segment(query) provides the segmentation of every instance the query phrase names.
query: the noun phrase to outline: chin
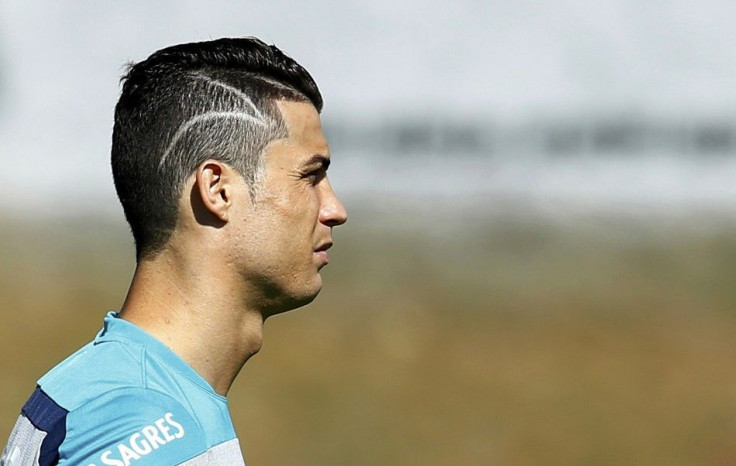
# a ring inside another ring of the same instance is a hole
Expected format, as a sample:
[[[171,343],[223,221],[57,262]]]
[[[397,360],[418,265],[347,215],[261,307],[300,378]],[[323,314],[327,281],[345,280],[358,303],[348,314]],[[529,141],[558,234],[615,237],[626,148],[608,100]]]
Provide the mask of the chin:
[[[321,278],[317,275],[318,279],[316,283],[290,290],[284,290],[282,297],[279,301],[278,305],[274,306],[272,311],[266,317],[268,317],[286,312],[302,307],[311,303],[317,296],[321,290],[322,286]]]

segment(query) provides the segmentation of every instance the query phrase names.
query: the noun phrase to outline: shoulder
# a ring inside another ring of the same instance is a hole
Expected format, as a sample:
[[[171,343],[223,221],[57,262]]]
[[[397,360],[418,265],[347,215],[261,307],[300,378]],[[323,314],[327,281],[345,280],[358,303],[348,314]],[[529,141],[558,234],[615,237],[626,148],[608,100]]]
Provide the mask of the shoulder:
[[[57,365],[39,380],[38,385],[61,406],[70,411],[104,394],[121,387],[144,387],[145,381],[144,347],[112,341],[95,344],[91,343],[85,346]]]
[[[65,464],[129,466],[133,462],[137,465],[162,464],[179,464],[208,452],[202,427],[183,405],[168,395],[148,389],[127,387],[115,390],[100,396],[72,410],[63,409],[39,387],[24,406],[5,450],[0,460],[0,464],[35,464],[44,465]]]
[[[202,427],[193,416],[180,402],[165,394],[148,389],[129,387],[109,392],[69,412],[66,421],[66,435],[59,449],[60,463],[79,464],[95,464],[127,466],[134,460],[136,465],[151,464],[178,464],[205,452],[207,447]]]
[[[234,452],[233,445],[239,448],[225,402],[188,379],[186,374],[180,374],[176,368],[150,356],[145,345],[127,341],[107,340],[88,344],[58,365],[39,380],[39,386],[23,408],[6,451],[0,459],[0,465],[6,460],[23,452],[40,455],[40,464],[55,464],[112,465],[177,464],[196,458],[208,457],[219,451]]]

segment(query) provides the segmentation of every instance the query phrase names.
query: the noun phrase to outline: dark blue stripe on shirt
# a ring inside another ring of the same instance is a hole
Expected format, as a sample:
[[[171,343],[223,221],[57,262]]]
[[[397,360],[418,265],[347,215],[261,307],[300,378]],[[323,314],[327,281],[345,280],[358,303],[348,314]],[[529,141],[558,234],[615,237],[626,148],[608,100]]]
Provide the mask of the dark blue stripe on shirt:
[[[47,433],[47,435],[42,444],[39,461],[41,466],[58,464],[59,456],[58,450],[66,435],[66,418],[68,411],[62,408],[39,387],[37,387],[29,399],[23,407],[22,412],[36,428]]]

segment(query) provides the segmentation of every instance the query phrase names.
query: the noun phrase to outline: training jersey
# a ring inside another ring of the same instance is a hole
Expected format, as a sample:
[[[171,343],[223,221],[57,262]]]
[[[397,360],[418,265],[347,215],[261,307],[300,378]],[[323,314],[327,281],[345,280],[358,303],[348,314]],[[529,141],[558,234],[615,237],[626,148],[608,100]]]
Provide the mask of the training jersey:
[[[36,465],[127,466],[158,465],[245,465],[227,406],[227,399],[219,394],[191,367],[161,342],[133,324],[111,312],[106,315],[103,328],[94,340],[69,357],[41,378],[35,390],[23,408],[0,460],[0,466]]]

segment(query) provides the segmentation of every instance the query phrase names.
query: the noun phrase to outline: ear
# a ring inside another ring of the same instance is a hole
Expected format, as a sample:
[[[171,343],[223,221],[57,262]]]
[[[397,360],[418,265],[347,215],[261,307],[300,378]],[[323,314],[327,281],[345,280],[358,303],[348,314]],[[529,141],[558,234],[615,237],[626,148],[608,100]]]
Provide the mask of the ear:
[[[195,186],[201,201],[201,205],[204,209],[221,222],[226,223],[229,218],[229,210],[231,206],[234,192],[234,174],[232,169],[224,163],[214,160],[208,160],[199,165],[195,177]]]

